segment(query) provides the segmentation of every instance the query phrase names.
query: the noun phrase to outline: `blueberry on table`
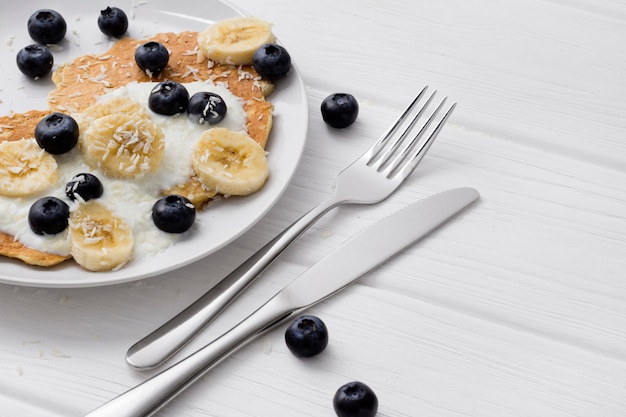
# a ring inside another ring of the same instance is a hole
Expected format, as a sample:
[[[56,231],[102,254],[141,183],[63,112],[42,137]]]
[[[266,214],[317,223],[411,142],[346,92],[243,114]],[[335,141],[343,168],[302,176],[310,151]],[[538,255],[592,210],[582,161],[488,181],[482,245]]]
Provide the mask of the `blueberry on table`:
[[[150,93],[148,101],[149,108],[156,113],[166,115],[173,115],[187,111],[189,100],[189,94],[186,88],[182,84],[172,81],[164,81],[155,86]]]
[[[16,61],[18,68],[23,74],[32,79],[37,79],[49,74],[52,69],[54,61],[51,51],[45,46],[33,44],[23,48],[17,53]]]
[[[353,95],[346,93],[335,93],[325,98],[322,102],[321,107],[321,111],[323,119],[328,125],[334,128],[345,128],[353,124],[357,118],[359,110],[358,102]]]
[[[319,317],[311,315],[304,315],[297,318],[290,324],[285,333],[285,341],[288,348],[295,356],[302,357],[310,357],[319,354],[325,349],[328,343],[328,331],[326,325]]]
[[[374,417],[378,409],[378,400],[372,389],[364,383],[357,381],[353,381],[342,386],[337,390],[333,399],[333,407],[338,417]]]
[[[287,50],[279,44],[264,44],[256,50],[253,56],[253,66],[259,75],[271,81],[275,81],[285,76],[291,67],[291,59]]]
[[[148,76],[152,77],[161,73],[166,66],[169,60],[169,52],[165,46],[160,43],[154,41],[150,41],[139,46],[135,52],[135,59],[136,63],[140,69],[148,74]]]
[[[68,198],[73,201],[78,200],[87,201],[101,197],[104,190],[102,183],[96,176],[90,173],[79,173],[72,178],[66,185],[65,189],[65,193]]]
[[[58,198],[54,197],[43,197],[33,203],[29,210],[28,219],[31,230],[38,235],[42,235],[46,234],[51,235],[59,233],[66,229],[68,225],[69,213],[69,206],[64,202]]]
[[[200,124],[208,123],[209,124],[216,124],[223,120],[227,112],[227,107],[225,102],[222,97],[217,94],[210,92],[198,92],[191,96],[188,103],[187,113],[190,119]]]
[[[185,197],[178,195],[169,195],[160,199],[153,205],[152,214],[152,218],[156,226],[163,231],[170,233],[182,233],[190,229],[194,222],[196,217],[196,210],[194,205]]]
[[[125,34],[128,28],[128,18],[124,11],[116,7],[108,7],[101,11],[97,20],[98,26],[102,33],[108,36],[119,38]]]
[[[75,119],[66,114],[58,112],[53,112],[41,120],[37,125],[35,129],[35,139],[39,146],[50,154],[59,155],[67,152],[74,148],[78,141],[79,133],[79,128]]]
[[[32,14],[27,21],[27,29],[32,39],[41,44],[56,44],[64,38],[67,30],[67,25],[65,20],[59,12],[51,9],[41,9]]]

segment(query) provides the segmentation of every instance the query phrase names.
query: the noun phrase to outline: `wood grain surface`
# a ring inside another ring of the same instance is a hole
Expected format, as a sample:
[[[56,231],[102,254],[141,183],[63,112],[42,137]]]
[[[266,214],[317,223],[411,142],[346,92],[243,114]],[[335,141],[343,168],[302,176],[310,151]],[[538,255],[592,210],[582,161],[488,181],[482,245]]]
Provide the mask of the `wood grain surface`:
[[[79,417],[152,375],[131,370],[123,361],[126,348],[189,304],[285,227],[332,192],[335,174],[369,147],[425,83],[460,103],[452,118],[416,172],[397,194],[379,206],[341,207],[320,220],[234,305],[182,353],[187,355],[241,319],[297,275],[364,226],[414,200],[452,187],[471,186],[482,192],[478,204],[422,242],[310,311],[325,320],[330,332],[329,348],[320,356],[303,361],[290,354],[284,343],[282,327],[236,353],[159,413],[163,417],[333,416],[332,395],[341,384],[360,379],[375,389],[381,417],[623,417],[626,412],[626,104],[626,60],[623,49],[626,33],[626,1],[613,0],[542,0],[340,1],[234,0],[236,6],[273,23],[275,33],[290,52],[306,84],[310,110],[310,124],[305,153],[291,186],[266,217],[229,247],[194,264],[162,276],[116,286],[76,289],[49,289],[0,285],[0,416]],[[324,124],[318,107],[325,96],[338,91],[353,93],[360,102],[359,120],[347,130],[332,130]]]

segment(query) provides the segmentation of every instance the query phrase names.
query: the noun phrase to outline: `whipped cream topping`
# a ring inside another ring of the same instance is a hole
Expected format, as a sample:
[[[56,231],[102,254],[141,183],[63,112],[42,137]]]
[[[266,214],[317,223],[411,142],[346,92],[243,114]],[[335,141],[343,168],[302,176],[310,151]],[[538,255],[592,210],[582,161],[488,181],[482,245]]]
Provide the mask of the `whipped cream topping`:
[[[220,95],[227,104],[227,115],[220,123],[214,125],[200,124],[188,118],[186,114],[167,116],[154,113],[148,107],[149,94],[156,84],[151,82],[143,83],[134,82],[113,91],[98,99],[104,100],[111,96],[132,98],[140,102],[149,113],[152,119],[162,130],[165,136],[165,157],[156,173],[137,179],[119,179],[108,177],[98,170],[90,168],[82,159],[80,151],[76,148],[66,154],[57,156],[59,179],[56,183],[42,193],[24,198],[0,197],[0,231],[10,235],[28,247],[50,253],[65,255],[69,255],[69,246],[67,230],[58,234],[41,236],[32,232],[28,223],[28,213],[31,205],[38,199],[45,196],[54,196],[62,199],[72,207],[72,203],[65,195],[65,185],[75,175],[82,172],[88,172],[98,176],[104,187],[104,193],[99,200],[130,225],[134,234],[135,242],[132,259],[139,259],[154,255],[174,243],[181,235],[166,233],[157,228],[152,221],[151,214],[153,204],[161,197],[160,191],[185,182],[189,179],[191,172],[190,158],[193,146],[205,130],[218,126],[237,131],[245,131],[247,115],[243,107],[242,99],[234,95],[225,87],[208,82],[183,83],[189,92],[190,96],[197,92],[209,91]]]

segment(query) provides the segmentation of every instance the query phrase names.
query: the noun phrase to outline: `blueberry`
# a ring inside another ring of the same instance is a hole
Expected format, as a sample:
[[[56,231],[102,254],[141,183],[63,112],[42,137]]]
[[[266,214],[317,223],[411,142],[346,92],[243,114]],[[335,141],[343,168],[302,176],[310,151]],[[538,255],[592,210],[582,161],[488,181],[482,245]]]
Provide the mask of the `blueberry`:
[[[291,59],[289,54],[285,48],[277,44],[264,44],[256,50],[253,56],[253,66],[259,75],[271,81],[274,81],[285,76],[288,72],[291,66]]]
[[[194,222],[196,217],[196,210],[193,204],[185,197],[178,195],[169,195],[160,199],[153,205],[152,214],[152,218],[156,226],[163,231],[170,233],[182,233],[190,229]]]
[[[166,66],[169,60],[169,52],[165,46],[157,42],[151,41],[137,47],[135,54],[135,60],[139,68],[147,73],[151,77],[160,74]]]
[[[210,124],[217,124],[226,117],[227,108],[226,104],[222,97],[217,94],[210,92],[199,92],[191,96],[188,103],[188,107],[187,111],[189,118],[201,124],[207,123]]]
[[[33,232],[39,235],[49,234],[50,235],[59,233],[66,229],[68,225],[69,211],[69,206],[64,202],[58,198],[54,197],[43,197],[33,203],[29,210],[28,218],[29,224]]]
[[[189,101],[189,94],[187,90],[182,84],[172,81],[165,81],[156,85],[151,92],[148,100],[149,108],[156,113],[166,115],[172,115],[184,112],[187,110]]]
[[[353,95],[345,93],[335,93],[325,98],[321,105],[321,111],[323,119],[328,125],[334,128],[345,128],[353,124],[357,118],[359,110],[358,102]]]
[[[75,201],[77,198],[83,201],[87,201],[101,197],[103,193],[103,186],[100,180],[95,175],[88,173],[81,173],[76,175],[66,184],[65,193],[70,200]]]
[[[97,21],[99,28],[104,35],[118,38],[123,36],[126,32],[128,28],[128,18],[124,11],[116,7],[108,7],[101,11]]]
[[[27,21],[27,29],[32,39],[41,44],[55,44],[62,40],[65,36],[67,28],[67,25],[65,20],[59,12],[51,9],[41,9],[32,14]]]
[[[79,128],[75,119],[68,115],[58,112],[54,112],[43,118],[37,125],[35,129],[35,138],[39,146],[43,149],[52,154],[57,155],[65,153],[74,148],[78,141],[79,133]]]
[[[20,71],[28,77],[35,79],[40,78],[49,74],[53,66],[53,56],[50,50],[45,46],[33,44],[22,48],[18,53],[16,59],[17,65]]]
[[[328,333],[327,328],[323,321],[316,316],[310,315],[304,315],[295,319],[286,330],[285,335],[285,341],[288,348],[295,356],[302,357],[310,357],[321,353],[326,347],[328,343]]]
[[[378,400],[372,389],[364,383],[358,381],[354,381],[344,385],[337,390],[333,399],[333,407],[338,417],[375,417],[378,407]]]

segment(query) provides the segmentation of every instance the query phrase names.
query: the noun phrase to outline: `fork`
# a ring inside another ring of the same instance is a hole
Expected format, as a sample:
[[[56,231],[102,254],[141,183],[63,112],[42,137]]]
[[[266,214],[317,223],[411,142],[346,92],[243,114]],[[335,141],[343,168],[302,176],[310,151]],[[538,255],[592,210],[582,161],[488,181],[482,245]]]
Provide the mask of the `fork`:
[[[425,86],[387,131],[360,157],[338,174],[334,193],[295,222],[254,254],[207,292],[176,316],[130,347],[126,356],[127,363],[137,369],[151,369],[160,365],[173,356],[207,326],[239,295],[294,241],[327,212],[341,204],[374,204],[384,200],[396,191],[422,160],[454,109],[457,103],[450,105],[442,117],[438,117],[446,103],[447,97],[443,98],[432,112],[427,112],[437,92],[433,92],[424,100],[429,86]],[[424,117],[426,122],[417,124]]]

